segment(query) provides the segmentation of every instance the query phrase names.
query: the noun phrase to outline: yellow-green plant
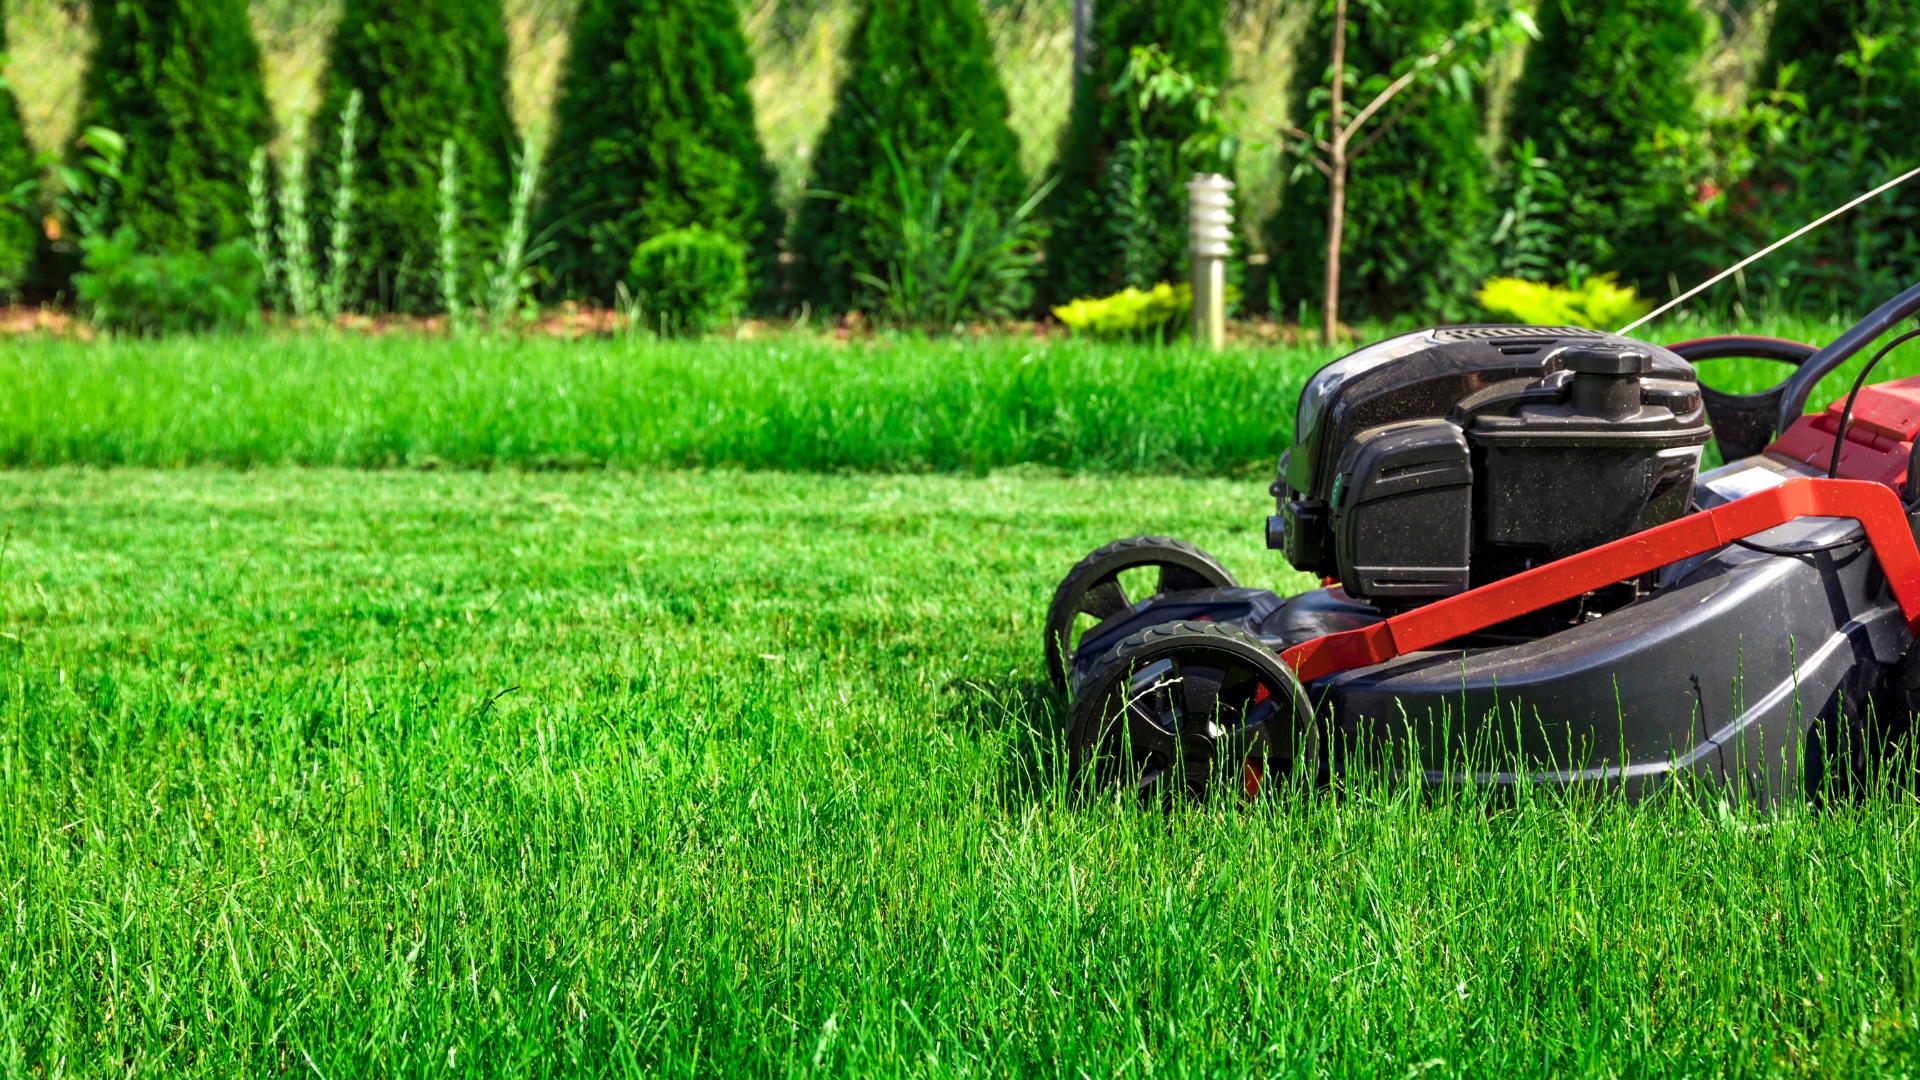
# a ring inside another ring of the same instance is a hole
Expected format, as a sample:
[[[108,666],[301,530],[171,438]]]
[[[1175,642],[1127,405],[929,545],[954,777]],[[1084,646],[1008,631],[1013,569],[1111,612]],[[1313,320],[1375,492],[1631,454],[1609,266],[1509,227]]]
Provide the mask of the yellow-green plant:
[[[1614,273],[1588,276],[1575,288],[1509,277],[1492,278],[1485,282],[1476,295],[1481,306],[1494,316],[1529,325],[1570,325],[1595,329],[1610,330],[1631,322],[1651,309],[1653,302],[1640,298],[1633,287],[1618,285]]]
[[[1163,281],[1148,291],[1130,286],[1106,297],[1077,299],[1052,309],[1053,314],[1075,333],[1098,337],[1131,337],[1162,334],[1191,308],[1192,297],[1190,284],[1171,285]]]

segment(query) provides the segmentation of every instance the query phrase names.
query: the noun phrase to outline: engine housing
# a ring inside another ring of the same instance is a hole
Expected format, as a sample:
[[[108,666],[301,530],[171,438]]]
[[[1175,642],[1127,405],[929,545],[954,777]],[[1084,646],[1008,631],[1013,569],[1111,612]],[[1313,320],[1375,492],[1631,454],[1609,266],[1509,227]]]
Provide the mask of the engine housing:
[[[1596,331],[1567,327],[1461,326],[1421,330],[1358,350],[1321,368],[1302,389],[1294,433],[1273,488],[1279,512],[1268,523],[1268,546],[1281,548],[1295,568],[1337,578],[1348,596],[1403,608],[1441,598],[1679,517],[1687,511],[1702,448],[1711,436],[1694,370],[1685,360],[1657,346]]]

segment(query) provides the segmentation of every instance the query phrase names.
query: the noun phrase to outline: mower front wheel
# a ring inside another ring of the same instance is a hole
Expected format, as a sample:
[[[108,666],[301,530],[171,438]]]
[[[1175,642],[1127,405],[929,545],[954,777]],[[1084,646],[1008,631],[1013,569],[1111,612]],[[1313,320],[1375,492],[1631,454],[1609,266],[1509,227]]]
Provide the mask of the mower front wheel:
[[[1128,788],[1145,806],[1177,796],[1204,798],[1216,789],[1233,788],[1250,797],[1315,756],[1311,705],[1303,687],[1272,651],[1256,637],[1240,629],[1211,622],[1180,621],[1147,628],[1125,639],[1097,660],[1074,707],[1068,739],[1074,782],[1088,789]]]

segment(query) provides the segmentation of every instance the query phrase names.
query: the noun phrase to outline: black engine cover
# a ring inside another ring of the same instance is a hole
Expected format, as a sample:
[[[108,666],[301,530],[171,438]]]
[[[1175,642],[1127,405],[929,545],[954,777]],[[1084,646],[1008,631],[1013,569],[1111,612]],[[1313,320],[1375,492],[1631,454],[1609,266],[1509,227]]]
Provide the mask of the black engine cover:
[[[1275,492],[1281,512],[1269,524],[1269,537],[1298,569],[1339,577],[1351,597],[1401,605],[1446,596],[1678,517],[1686,511],[1701,448],[1710,436],[1692,366],[1663,348],[1599,332],[1572,328],[1477,326],[1422,331],[1370,346],[1321,368],[1302,391],[1293,445],[1283,457]]]

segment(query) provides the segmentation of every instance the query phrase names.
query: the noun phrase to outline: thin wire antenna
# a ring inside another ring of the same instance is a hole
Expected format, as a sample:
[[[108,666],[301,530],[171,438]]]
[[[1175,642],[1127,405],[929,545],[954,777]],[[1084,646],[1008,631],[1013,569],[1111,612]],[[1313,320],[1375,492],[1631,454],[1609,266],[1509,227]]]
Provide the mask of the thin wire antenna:
[[[1680,296],[1664,304],[1616,332],[1623,335],[1663,314],[1758,260],[1787,245],[1848,211],[1920,174],[1920,168],[1915,168],[1856,198],[1799,229],[1762,250],[1743,259]]]

